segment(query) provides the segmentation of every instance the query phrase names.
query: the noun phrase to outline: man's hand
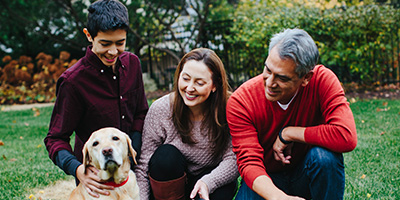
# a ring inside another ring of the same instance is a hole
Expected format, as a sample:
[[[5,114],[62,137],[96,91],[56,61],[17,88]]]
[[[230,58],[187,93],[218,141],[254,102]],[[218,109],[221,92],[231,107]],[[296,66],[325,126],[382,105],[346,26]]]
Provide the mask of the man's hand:
[[[97,175],[98,171],[99,170],[94,167],[90,166],[86,168],[86,173],[85,173],[83,164],[78,167],[76,171],[76,175],[80,182],[91,196],[98,198],[99,194],[106,195],[106,196],[110,195],[109,191],[105,191],[114,189],[114,187],[101,184],[100,179]]]
[[[283,165],[288,164],[290,164],[291,155],[291,151],[293,146],[293,143],[287,145],[282,143],[279,139],[278,137],[273,145],[274,157],[277,161],[281,161]]]
[[[289,141],[285,140],[283,137],[283,132],[288,129],[285,128],[283,129],[282,129],[275,141],[273,147],[274,154],[274,158],[278,161],[281,161],[284,165],[286,164],[290,164],[291,154],[292,148],[293,146],[293,142]],[[285,142],[286,141],[286,145],[284,142],[283,144],[282,138]],[[287,143],[288,142],[290,142],[292,143]]]
[[[199,180],[198,180],[194,187],[194,188],[191,193],[190,196],[191,199],[194,199],[198,193],[200,198],[205,200],[209,200],[209,192],[208,187],[203,181]]]

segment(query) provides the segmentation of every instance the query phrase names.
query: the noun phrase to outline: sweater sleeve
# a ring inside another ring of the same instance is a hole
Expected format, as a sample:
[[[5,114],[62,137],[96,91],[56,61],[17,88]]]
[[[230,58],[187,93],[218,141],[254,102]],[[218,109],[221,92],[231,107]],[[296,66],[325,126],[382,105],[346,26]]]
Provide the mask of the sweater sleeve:
[[[252,188],[254,180],[259,176],[264,175],[268,176],[263,162],[264,158],[263,157],[264,151],[259,141],[258,134],[253,121],[249,110],[251,107],[248,103],[246,97],[257,95],[260,94],[255,94],[240,88],[228,99],[227,110],[227,118],[232,138],[233,151],[236,155],[238,168],[239,172],[243,179],[250,188]],[[249,93],[242,94],[247,91]]]
[[[160,117],[160,112],[163,110],[160,100],[153,102],[145,118],[144,123],[142,138],[142,142],[141,155],[138,162],[138,165],[135,166],[135,173],[137,177],[137,180],[140,191],[140,199],[149,199],[150,193],[150,184],[148,174],[148,164],[151,157],[155,151],[163,142],[163,138],[158,135],[162,134],[164,129],[163,129]]]
[[[222,160],[216,168],[211,171],[211,173],[204,176],[199,180],[201,180],[207,184],[209,191],[210,195],[212,193],[218,188],[226,184],[233,182],[239,175],[237,168],[236,159],[236,158],[232,150],[232,146],[230,145],[229,145],[224,154]]]
[[[324,67],[320,66],[317,70],[318,75],[315,88],[318,88],[316,92],[318,95],[322,113],[326,123],[317,126],[307,127],[305,131],[305,139],[306,143],[314,145],[321,146],[336,152],[347,152],[351,151],[356,147],[357,141],[356,127],[353,115],[346,98],[345,98],[343,90],[339,81],[333,72]]]
[[[66,150],[60,150],[56,156],[56,165],[61,169],[67,174],[69,175],[73,175],[76,179],[76,170],[82,163],[78,161],[76,157],[73,154]]]
[[[141,133],[143,129],[144,121],[147,112],[149,107],[148,106],[147,98],[146,98],[143,80],[142,76],[141,65],[139,59],[136,55],[132,54],[130,54],[131,62],[134,64],[135,68],[135,77],[138,86],[136,95],[135,102],[137,105],[135,111],[133,122],[132,131],[134,132],[136,131]]]
[[[78,93],[73,86],[69,81],[65,81],[62,76],[57,82],[57,98],[53,110],[49,127],[48,133],[44,140],[47,150],[48,150],[50,159],[56,164],[56,156],[58,151],[65,150],[69,151],[72,155],[72,148],[70,144],[70,137],[78,125],[83,112],[83,108],[81,103],[81,100]]]

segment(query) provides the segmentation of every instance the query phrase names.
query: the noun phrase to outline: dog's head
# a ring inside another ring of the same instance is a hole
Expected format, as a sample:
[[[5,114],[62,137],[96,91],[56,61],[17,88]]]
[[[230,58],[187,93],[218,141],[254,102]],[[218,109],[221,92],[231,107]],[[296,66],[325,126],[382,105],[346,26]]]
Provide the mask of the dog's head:
[[[136,151],[132,148],[130,139],[128,135],[121,131],[115,128],[108,127],[100,129],[92,133],[90,137],[83,147],[83,162],[86,172],[86,167],[90,165],[95,167],[100,170],[99,177],[103,180],[108,180],[113,177],[116,183],[120,181],[117,179],[124,179],[129,172],[130,166],[129,156],[132,156],[135,163],[136,163]]]

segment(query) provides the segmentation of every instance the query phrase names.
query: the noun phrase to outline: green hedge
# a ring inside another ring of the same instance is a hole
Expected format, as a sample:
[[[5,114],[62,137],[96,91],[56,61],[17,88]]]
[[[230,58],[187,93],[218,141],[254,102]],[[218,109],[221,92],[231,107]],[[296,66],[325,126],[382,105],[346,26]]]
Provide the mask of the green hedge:
[[[261,73],[264,62],[268,54],[268,44],[272,35],[286,28],[300,28],[305,30],[315,39],[320,51],[320,63],[330,68],[338,75],[340,80],[344,82],[357,82],[366,84],[391,82],[399,80],[398,62],[399,58],[400,31],[399,27],[400,15],[399,10],[389,6],[372,4],[366,5],[361,4],[349,6],[335,1],[270,1],[262,0],[258,1],[244,0],[239,4],[234,16],[234,21],[228,41],[236,44],[241,57],[252,60],[255,64],[245,64],[240,67],[251,76]]]

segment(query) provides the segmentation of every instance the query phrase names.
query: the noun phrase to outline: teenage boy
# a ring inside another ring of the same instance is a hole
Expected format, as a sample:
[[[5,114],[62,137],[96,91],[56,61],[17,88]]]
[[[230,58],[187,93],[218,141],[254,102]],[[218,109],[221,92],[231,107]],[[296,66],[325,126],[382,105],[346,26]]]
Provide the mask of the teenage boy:
[[[96,174],[98,170],[92,167],[87,168],[86,173],[82,164],[82,149],[92,132],[104,127],[115,127],[128,134],[132,141],[132,145],[139,155],[141,144],[141,134],[144,120],[148,107],[143,85],[140,61],[136,55],[128,52],[124,53],[129,25],[128,12],[126,7],[120,2],[116,0],[100,0],[93,3],[88,10],[87,27],[83,31],[91,45],[87,47],[86,55],[61,75],[57,83],[56,93],[57,97],[50,123],[48,134],[44,140],[50,159],[66,173],[74,176],[77,182],[82,183],[90,195],[97,197],[101,194],[109,196],[108,190],[114,188],[101,183]],[[70,137],[75,131],[75,144],[73,152],[70,143]]]

